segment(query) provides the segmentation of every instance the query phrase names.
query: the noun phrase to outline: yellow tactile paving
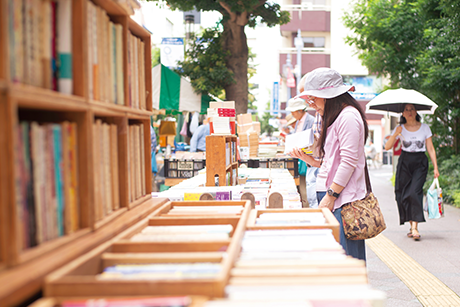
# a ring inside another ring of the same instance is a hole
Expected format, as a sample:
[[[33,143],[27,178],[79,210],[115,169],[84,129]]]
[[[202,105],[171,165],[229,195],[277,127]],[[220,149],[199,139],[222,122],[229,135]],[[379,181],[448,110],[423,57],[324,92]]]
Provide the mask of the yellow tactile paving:
[[[460,297],[432,274],[430,273],[387,238],[381,234],[375,238],[366,240],[366,243],[371,250],[392,270],[394,274],[398,276],[414,294],[423,306],[428,307],[455,306],[460,306]]]

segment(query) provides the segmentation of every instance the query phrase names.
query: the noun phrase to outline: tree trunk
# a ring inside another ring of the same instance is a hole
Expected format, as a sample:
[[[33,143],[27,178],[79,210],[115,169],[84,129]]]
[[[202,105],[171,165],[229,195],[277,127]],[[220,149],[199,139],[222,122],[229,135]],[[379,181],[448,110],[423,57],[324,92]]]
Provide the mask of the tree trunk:
[[[226,100],[231,101],[235,101],[236,114],[246,113],[248,108],[248,52],[247,39],[244,30],[244,26],[238,24],[234,21],[228,20],[224,25],[223,37],[224,37],[223,49],[231,53],[227,58],[226,62],[227,68],[233,72],[236,83],[229,84],[225,86]]]

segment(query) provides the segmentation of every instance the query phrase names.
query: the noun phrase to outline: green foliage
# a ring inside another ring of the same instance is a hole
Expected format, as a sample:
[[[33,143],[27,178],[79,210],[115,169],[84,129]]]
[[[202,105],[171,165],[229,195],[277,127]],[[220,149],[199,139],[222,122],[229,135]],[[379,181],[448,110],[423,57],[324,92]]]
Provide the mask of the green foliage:
[[[443,192],[443,200],[447,203],[460,207],[460,155],[454,155],[449,158],[440,160],[438,160],[438,167],[440,175],[438,180]],[[430,163],[430,165],[426,181],[423,189],[424,189],[425,194],[432,182],[434,177],[433,174],[433,167]]]
[[[268,111],[264,113],[260,121],[261,127],[261,133],[266,133],[269,135],[271,135],[274,131],[275,130],[274,127],[269,124],[269,119],[273,118],[277,118],[276,117],[271,115],[269,111]],[[270,110],[270,102],[268,102],[267,105],[266,110]]]
[[[425,117],[426,121],[431,127],[433,134],[433,142],[440,158],[448,158],[453,154],[460,154],[460,39],[460,6],[457,0],[357,0],[353,9],[344,18],[345,25],[352,30],[353,34],[347,37],[347,42],[358,50],[360,58],[370,71],[376,74],[389,77],[393,88],[399,87],[415,89],[426,95],[437,103],[438,107],[434,115]]]
[[[207,91],[219,97],[222,92],[218,87],[225,89],[225,100],[234,100],[236,103],[236,112],[243,113],[247,111],[248,103],[248,80],[247,76],[248,72],[248,50],[246,38],[244,31],[245,26],[255,27],[259,23],[264,23],[270,27],[285,24],[290,21],[290,14],[286,11],[281,11],[279,4],[265,1],[265,0],[187,0],[165,0],[169,7],[173,10],[189,11],[195,9],[201,11],[216,11],[222,14],[221,24],[223,32],[218,35],[223,38],[224,42],[220,41],[217,45],[221,45],[224,52],[217,57],[221,59],[220,55],[225,54],[224,63],[231,72],[235,79],[229,78],[225,78],[226,72],[218,68],[216,72],[214,66],[206,70],[204,66],[192,60],[188,60],[187,73],[194,74],[194,76],[189,75],[192,81],[194,88],[199,92]],[[208,78],[213,74],[217,75],[220,84]],[[199,75],[202,71],[206,74],[200,79]],[[217,52],[209,52],[214,56]],[[156,2],[159,0],[146,0]],[[196,65],[196,70],[192,67]],[[207,62],[213,62],[212,59]]]
[[[161,63],[160,55],[161,53],[160,48],[152,48],[152,52],[151,56],[152,60],[152,68]]]
[[[177,9],[184,11],[189,11],[195,9],[205,11],[217,11],[223,14],[224,22],[229,19],[230,15],[224,8],[226,5],[231,11],[239,14],[244,13],[248,15],[247,25],[254,28],[257,23],[264,23],[271,27],[280,24],[286,24],[290,19],[289,12],[280,10],[280,4],[265,1],[255,0],[228,0],[224,1],[206,0],[165,0],[173,11]],[[157,0],[146,0],[149,1],[159,1]]]
[[[176,71],[180,74],[189,77],[194,88],[198,92],[202,94],[209,93],[216,96],[220,95],[225,85],[229,83],[234,83],[233,74],[226,66],[225,58],[230,55],[229,52],[225,52],[222,47],[222,41],[221,32],[216,28],[210,28],[204,30],[200,38],[198,38],[192,33],[190,49],[189,47],[185,54],[184,60],[178,63],[181,69]]]

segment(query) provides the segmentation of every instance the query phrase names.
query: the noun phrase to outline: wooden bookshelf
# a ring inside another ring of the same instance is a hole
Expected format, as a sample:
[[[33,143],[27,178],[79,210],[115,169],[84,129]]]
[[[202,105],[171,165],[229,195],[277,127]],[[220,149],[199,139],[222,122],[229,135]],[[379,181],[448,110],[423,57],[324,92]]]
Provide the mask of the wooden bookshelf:
[[[67,28],[58,29],[70,36],[71,93],[63,93],[64,86],[53,87],[59,80],[49,80],[51,67],[45,53],[34,53],[35,61],[23,52],[26,47],[55,49],[52,39],[57,39],[52,29],[48,34],[50,44],[45,44],[42,28],[52,23],[53,8],[48,7],[52,2],[44,1],[41,8],[27,7],[34,17],[27,22],[36,26],[29,29],[13,28],[15,24],[24,24],[26,14],[10,14],[11,11],[22,12],[24,1],[0,0],[0,147],[0,252],[0,306],[18,305],[42,290],[44,277],[56,269],[120,233],[165,203],[165,199],[151,199],[150,120],[152,113],[151,91],[150,33],[133,21],[119,4],[110,0],[70,0],[71,18]],[[96,157],[100,152],[95,148],[98,140],[93,128],[98,121],[116,128],[111,130],[109,147],[104,153],[112,156],[106,177],[109,181],[104,205],[113,209],[96,218],[95,212],[100,203],[97,187],[98,161]],[[93,35],[108,44],[97,44],[105,53],[101,53],[98,74],[94,74],[94,62],[90,62],[95,52]],[[134,168],[139,179],[136,183],[137,194],[130,198],[128,172]],[[129,156],[130,139],[128,132],[131,126],[136,126],[136,156]],[[45,175],[50,176],[57,187],[45,193],[58,193],[51,198],[43,196]],[[106,95],[95,98],[93,84],[88,81],[99,75],[99,85]],[[58,203],[57,226],[44,228],[44,221],[55,221],[55,217],[47,214]],[[129,38],[137,45],[135,61],[128,61]],[[95,28],[89,15],[90,7],[96,7],[100,18]],[[46,133],[51,125],[56,137],[47,139]],[[52,148],[63,152],[47,150],[50,140],[55,141]],[[137,76],[135,87],[127,76]],[[31,64],[31,70],[24,73],[25,64]],[[90,31],[106,27],[106,32]],[[128,99],[130,91],[137,93]],[[46,159],[58,157],[63,161]],[[43,138],[31,137],[44,134]],[[41,215],[34,216],[36,209]],[[23,159],[24,152],[30,154]],[[49,168],[53,164],[54,174]],[[119,177],[114,179],[115,170]],[[22,18],[20,22],[13,18]],[[58,69],[65,69],[58,64]],[[43,164],[37,162],[49,161]]]
[[[237,150],[237,137],[233,135],[211,135],[206,137],[206,186],[231,186],[237,184],[238,171]]]
[[[211,297],[223,297],[225,288],[230,277],[230,272],[239,254],[244,233],[251,206],[249,201],[205,201],[201,202],[168,202],[156,210],[147,218],[141,221],[116,237],[54,272],[46,278],[45,295],[51,297],[67,297],[147,295],[201,295]],[[111,280],[98,277],[104,268],[117,264],[186,263],[199,263],[204,261],[219,264],[222,269],[214,276],[206,276],[193,278],[155,279],[135,279],[137,278]],[[216,240],[197,242],[182,239],[171,241],[137,241],[131,239],[148,226],[154,227],[158,226],[223,225],[232,224],[233,230],[227,240]],[[205,214],[193,216],[170,215],[171,210],[177,207],[197,207],[195,206],[213,208],[217,207],[236,206],[241,206],[241,213],[224,215],[214,214]]]

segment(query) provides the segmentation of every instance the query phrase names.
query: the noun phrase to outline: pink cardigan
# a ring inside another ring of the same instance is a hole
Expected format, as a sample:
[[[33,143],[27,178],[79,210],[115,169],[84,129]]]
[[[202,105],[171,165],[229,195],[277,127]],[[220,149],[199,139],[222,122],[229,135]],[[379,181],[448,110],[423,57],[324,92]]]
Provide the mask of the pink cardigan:
[[[344,204],[363,198],[366,194],[366,189],[364,168],[366,161],[364,147],[364,125],[360,113],[353,107],[349,106],[344,108],[332,125],[327,130],[327,135],[324,149],[325,153],[323,164],[327,175],[326,184],[326,188],[330,187],[333,182],[344,187],[339,198],[335,200],[334,206],[334,210],[341,207]]]

